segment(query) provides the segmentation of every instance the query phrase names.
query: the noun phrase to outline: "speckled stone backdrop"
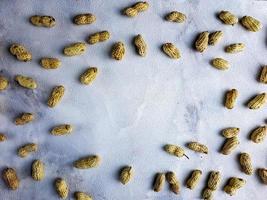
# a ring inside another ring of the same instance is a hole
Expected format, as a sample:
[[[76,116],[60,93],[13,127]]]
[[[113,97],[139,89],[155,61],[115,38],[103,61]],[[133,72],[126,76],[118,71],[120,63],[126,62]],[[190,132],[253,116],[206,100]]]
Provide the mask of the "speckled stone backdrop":
[[[120,10],[136,1],[130,0],[0,0],[0,72],[11,80],[11,85],[7,90],[0,93],[0,132],[5,132],[10,140],[0,144],[0,170],[7,166],[16,168],[21,181],[21,187],[16,191],[9,191],[0,179],[0,200],[34,199],[39,200],[51,200],[58,199],[53,187],[53,182],[56,177],[63,177],[68,181],[71,195],[76,189],[90,193],[97,200],[164,200],[179,199],[190,200],[199,199],[209,170],[220,170],[223,175],[223,179],[219,189],[215,194],[215,199],[225,199],[260,200],[267,199],[266,187],[260,183],[256,175],[250,176],[241,173],[237,160],[238,152],[245,151],[251,154],[255,168],[267,166],[266,142],[257,145],[248,140],[248,134],[254,128],[265,123],[267,107],[254,111],[245,107],[244,103],[255,94],[266,91],[266,86],[257,82],[257,76],[260,66],[267,63],[266,27],[267,1],[228,0],[149,0],[150,6],[149,10],[132,19],[120,15]],[[197,168],[203,170],[203,177],[197,188],[191,191],[183,186],[178,196],[171,193],[166,184],[162,192],[156,193],[150,189],[155,172],[171,170],[175,171],[182,185],[192,169]],[[101,30],[109,30],[112,34],[110,41],[90,46],[84,55],[75,57],[63,57],[61,48],[72,42],[84,41],[89,34]],[[216,13],[221,10],[230,10],[238,16],[251,15],[262,21],[263,29],[256,33],[248,32],[239,25],[233,27],[224,25],[216,18]],[[189,160],[185,158],[178,159],[168,155],[162,151],[162,146],[168,142],[183,146],[189,141],[198,141],[209,146],[210,151],[209,155],[200,155],[186,149]],[[192,43],[197,33],[205,31],[222,30],[225,35],[220,43],[201,54],[192,49]],[[218,152],[224,140],[220,135],[220,130],[229,126],[236,126],[241,128],[240,138],[241,144],[230,156],[224,156]],[[100,168],[85,170],[77,170],[72,167],[72,161],[89,154],[98,154],[103,158]],[[19,62],[8,53],[8,46],[14,42],[24,43],[33,54],[33,60],[27,63]],[[230,197],[221,190],[227,179],[232,176],[237,176],[246,179],[247,183],[234,197]],[[60,105],[53,109],[46,107],[46,101],[51,89],[57,84],[63,84],[66,88],[66,94]],[[29,17],[36,14],[53,15],[57,21],[56,27],[50,29],[33,27],[28,21]],[[33,160],[38,158],[46,163],[46,179],[41,182],[34,182],[30,176],[30,167]],[[100,72],[95,82],[90,86],[81,85],[78,80],[80,73],[89,66],[97,66]],[[16,74],[31,76],[38,81],[38,88],[32,92],[15,85],[13,79]],[[148,57],[142,58],[136,54],[132,44],[132,37],[139,33],[143,35],[149,47]],[[224,91],[236,87],[240,93],[236,107],[231,111],[222,106]],[[61,123],[72,123],[75,127],[73,134],[63,137],[56,137],[49,134],[50,127]],[[132,165],[135,170],[135,178],[125,187],[117,180],[118,170],[125,165]],[[88,26],[75,26],[72,22],[72,16],[84,12],[95,13],[97,22]],[[111,45],[117,41],[124,41],[127,50],[125,58],[120,62],[111,59],[109,55]],[[181,51],[182,57],[179,61],[170,59],[161,52],[160,47],[164,42],[173,42]],[[62,65],[59,69],[47,71],[39,66],[39,59],[45,56],[53,56],[62,59]],[[39,144],[39,152],[22,159],[16,155],[17,148],[28,142],[35,142]],[[20,112],[32,112],[36,114],[36,119],[32,124],[16,127],[12,121]],[[187,14],[187,21],[183,24],[177,24],[164,21],[163,16],[174,9]],[[227,72],[219,71],[210,66],[209,61],[216,56],[221,56],[229,60],[231,67]],[[223,50],[224,46],[234,42],[244,42],[247,47],[243,53],[232,55],[226,55]]]

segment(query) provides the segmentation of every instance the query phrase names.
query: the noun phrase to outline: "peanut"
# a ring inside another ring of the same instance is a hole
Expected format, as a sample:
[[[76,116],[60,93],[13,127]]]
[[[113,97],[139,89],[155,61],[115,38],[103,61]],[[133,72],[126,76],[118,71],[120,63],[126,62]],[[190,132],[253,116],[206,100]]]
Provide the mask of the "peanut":
[[[30,19],[30,22],[34,25],[39,27],[43,27],[50,28],[55,26],[56,25],[56,21],[54,17],[50,16],[46,16],[34,15],[36,16],[32,16]]]
[[[95,67],[91,67],[87,69],[80,77],[80,82],[83,84],[88,85],[94,81],[98,73],[98,69]]]
[[[83,192],[75,192],[74,195],[75,200],[93,200],[93,199],[90,195]]]
[[[227,128],[222,131],[222,135],[226,138],[230,138],[234,137],[238,135],[240,131],[240,129],[236,127],[229,127],[231,128]]]
[[[227,70],[230,66],[229,62],[226,60],[222,58],[215,58],[211,60],[211,65],[216,68],[220,70]]]
[[[9,84],[9,83],[8,79],[1,75],[0,76],[0,91],[7,89],[7,88]]]
[[[73,129],[73,126],[69,124],[64,124],[56,126],[49,132],[53,135],[58,136],[66,135],[71,133]]]
[[[236,53],[241,52],[245,49],[245,45],[242,43],[234,43],[236,44],[231,44],[225,47],[225,52],[230,53]]]
[[[238,146],[239,142],[237,137],[235,136],[236,137],[228,138],[227,138],[221,150],[221,153],[225,155],[228,155]]]
[[[60,198],[65,199],[68,197],[69,190],[67,182],[63,179],[61,178],[57,178],[55,181],[55,189],[57,193]]]
[[[237,190],[244,186],[246,183],[247,182],[243,179],[235,177],[233,177],[229,179],[228,184],[224,187],[224,191],[231,196],[235,194]]]
[[[235,15],[228,11],[222,11],[218,14],[220,15],[218,16],[221,21],[225,24],[230,25],[234,25],[238,23],[238,19]]]
[[[61,65],[61,61],[59,59],[55,58],[51,58],[45,57],[47,58],[42,58],[40,62],[41,66],[46,69],[56,69],[60,67]]]
[[[102,31],[100,32],[99,32],[92,34],[88,37],[87,42],[90,44],[95,44],[99,42],[103,42],[109,39],[110,37],[110,33],[107,31]]]
[[[149,8],[149,4],[146,2],[137,2],[137,3],[129,7],[125,8],[123,13],[125,13],[123,14],[129,17],[133,17],[137,16],[139,12],[141,12],[145,11]]]
[[[85,169],[94,168],[99,166],[101,160],[99,156],[97,155],[89,155],[91,156],[87,156],[75,161],[73,165],[74,165],[75,168],[81,169]]]
[[[35,160],[32,164],[32,169],[31,174],[32,178],[36,181],[40,181],[43,180],[45,175],[44,164],[41,160]]]
[[[19,186],[20,185],[20,181],[15,170],[16,169],[11,168],[7,168],[2,171],[2,177],[6,185],[6,186],[12,190],[16,190]]]
[[[63,51],[64,55],[69,56],[73,56],[80,55],[84,53],[85,53],[86,49],[86,44],[83,42],[76,42],[78,43],[73,43],[65,47]]]
[[[197,142],[191,142],[187,144],[187,147],[192,150],[196,152],[207,154],[208,154],[208,147],[204,145]]]
[[[184,156],[188,158],[185,153],[183,148],[180,147],[175,145],[169,144],[168,144],[164,146],[164,150],[168,153],[177,157],[182,157]]]
[[[202,198],[206,200],[210,200],[213,199],[213,195],[214,191],[209,188],[205,188],[202,193]]]
[[[164,185],[165,180],[165,176],[164,173],[157,173],[154,180],[153,189],[156,193],[157,192],[161,191]]]
[[[202,175],[202,171],[197,169],[195,170],[193,170],[190,176],[187,180],[186,183],[186,187],[192,190],[196,187],[199,182]]]
[[[62,99],[65,92],[65,90],[64,86],[61,85],[59,86],[54,87],[48,99],[47,104],[48,106],[52,108],[56,106],[61,100]]]
[[[250,16],[244,16],[243,18],[242,16],[241,22],[240,20],[242,26],[248,30],[249,31],[255,32],[259,31],[262,27],[262,25],[260,21]]]
[[[236,100],[238,96],[238,91],[235,89],[231,89],[233,90],[230,90],[226,92],[225,101],[225,107],[229,109],[233,109],[235,105]]]
[[[34,115],[31,113],[23,113],[15,119],[15,124],[18,125],[24,125],[34,120]]]
[[[223,32],[221,31],[217,31],[210,33],[209,36],[208,44],[213,46],[219,42],[222,38],[223,36]]]
[[[219,171],[212,171],[209,175],[209,177],[207,185],[208,188],[214,191],[217,190],[219,183],[220,185],[221,179],[221,175]]]
[[[252,131],[251,136],[250,134],[250,139],[255,143],[259,143],[263,142],[266,136],[267,132],[267,126],[260,126],[258,127]]]
[[[257,95],[249,101],[247,105],[249,108],[250,109],[258,109],[260,108],[266,103],[267,97],[266,93],[262,93]]]
[[[30,153],[36,152],[38,149],[38,145],[33,143],[30,143],[26,144],[20,147],[17,152],[19,157],[23,158],[27,157]]]
[[[138,35],[134,37],[134,44],[136,48],[137,53],[141,56],[143,57],[146,56],[147,52],[147,45],[143,38],[139,33]]]
[[[258,175],[260,178],[262,182],[263,183],[267,185],[267,169],[265,168],[261,168],[259,169],[258,170]]]
[[[166,179],[169,184],[170,184],[170,188],[173,193],[178,194],[179,194],[180,190],[180,184],[174,172],[170,171],[171,172],[167,172],[165,176],[166,176]]]
[[[84,14],[79,14],[74,17],[73,22],[77,25],[82,25],[91,24],[95,22],[96,21],[96,17],[93,14],[89,13],[82,13]]]
[[[179,59],[181,57],[179,49],[177,47],[176,48],[174,44],[170,43],[166,43],[162,45],[162,49],[164,53],[168,56],[173,59]]]
[[[241,168],[244,173],[248,175],[252,175],[253,171],[252,161],[250,155],[247,153],[241,153],[239,156],[239,160]]]
[[[16,44],[12,44],[9,50],[11,54],[15,56],[17,59],[17,60],[26,62],[32,60],[32,55],[22,44],[14,43]]]
[[[260,77],[259,76],[259,81],[262,83],[267,84],[267,66],[263,66],[261,70]]]
[[[131,166],[127,166],[123,168],[122,169],[120,173],[120,177],[119,178],[121,183],[125,185],[126,184],[132,179],[134,172],[133,168]]]
[[[205,32],[200,33],[197,38],[195,42],[195,46],[196,50],[200,52],[204,52],[207,48],[208,46],[209,36],[209,32],[205,31]]]
[[[37,84],[35,80],[30,77],[22,76],[23,75],[19,75],[15,76],[15,82],[16,80],[18,84],[23,87],[29,89],[33,89],[37,88]]]
[[[173,12],[168,13],[165,17],[166,20],[171,22],[182,23],[186,20],[186,15],[180,12],[176,11],[171,11]]]
[[[1,133],[0,134],[0,142],[3,142],[7,140],[7,138],[5,134]]]
[[[112,58],[116,60],[122,60],[125,54],[125,47],[123,43],[122,42],[118,42],[116,43],[112,46],[111,53]]]

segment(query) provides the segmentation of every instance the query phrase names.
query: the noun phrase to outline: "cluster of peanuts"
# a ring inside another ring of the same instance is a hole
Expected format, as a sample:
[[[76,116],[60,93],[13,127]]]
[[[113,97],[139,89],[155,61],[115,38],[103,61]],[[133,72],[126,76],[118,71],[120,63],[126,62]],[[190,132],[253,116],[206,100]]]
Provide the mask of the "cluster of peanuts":
[[[217,17],[225,24],[233,26],[240,21],[241,25],[248,30],[254,32],[259,31],[262,27],[261,23],[256,19],[250,16],[244,16],[240,20],[233,14],[228,11],[221,11]],[[156,193],[162,190],[165,180],[169,183],[171,192],[179,194],[181,189],[180,182],[176,176],[175,172],[169,171],[165,173],[161,172],[157,173],[152,188]],[[232,153],[240,143],[238,139],[240,129],[236,127],[230,127],[222,130],[222,135],[226,140],[220,151],[222,155],[228,155]],[[199,34],[195,42],[195,49],[201,53],[205,51],[209,45],[215,45],[223,38],[223,31],[216,31],[211,33],[205,31]],[[218,171],[211,171],[208,176],[208,180],[202,194],[202,199],[212,199],[214,193],[218,188],[221,182],[222,173]],[[89,155],[78,159],[73,162],[73,167],[77,169],[88,169],[97,167],[101,164],[101,159],[99,155]],[[11,45],[9,51],[19,61],[27,62],[32,60],[32,54],[24,45],[16,43]],[[2,171],[2,177],[7,186],[12,190],[16,190],[20,184],[20,180],[14,168],[8,167]],[[59,104],[63,97],[66,89],[63,85],[58,85],[53,88],[47,100],[47,106],[53,108]],[[36,15],[29,18],[32,25],[39,27],[51,28],[57,25],[54,17]],[[63,50],[64,56],[77,56],[85,53],[87,46],[85,42],[78,42],[67,45]],[[227,182],[223,189],[228,195],[234,195],[239,189],[245,185],[246,181],[238,177],[231,177]],[[42,181],[45,177],[45,164],[39,158],[32,163],[31,170],[32,179],[36,181]],[[254,171],[252,159],[248,153],[242,152],[239,156],[239,162],[241,171],[248,175],[252,175]],[[129,17],[135,17],[140,13],[146,11],[150,5],[146,2],[138,2],[133,5],[123,9],[123,14]],[[54,182],[55,190],[60,198],[65,199],[69,196],[69,187],[67,181],[63,178],[57,177]],[[98,72],[97,67],[88,67],[80,76],[80,80],[81,84],[89,85],[96,79]],[[32,90],[37,88],[38,84],[33,78],[22,75],[16,75],[14,79],[21,87]],[[202,176],[202,171],[199,169],[194,169],[190,174],[185,183],[186,187],[191,190],[196,188]],[[148,48],[143,36],[139,34],[134,37],[133,43],[136,49],[137,54],[143,57],[147,55]],[[50,134],[56,136],[61,136],[71,134],[74,128],[72,124],[60,124],[50,129]],[[173,43],[169,42],[162,45],[162,51],[169,57],[173,59],[179,59],[181,56],[180,50]],[[59,68],[62,65],[60,59],[51,57],[45,57],[40,59],[40,64],[44,69],[51,70]],[[111,48],[111,57],[116,60],[122,60],[125,54],[126,50],[124,43],[118,40]],[[77,25],[88,25],[96,22],[96,17],[90,13],[85,13],[74,16],[73,23]],[[253,143],[262,143],[266,137],[267,131],[267,126],[260,126],[251,132],[250,138]],[[167,153],[178,158],[185,157],[189,159],[183,148],[174,144],[167,144],[162,148]],[[109,32],[105,30],[89,35],[87,41],[91,45],[106,41],[111,37]],[[250,99],[247,105],[249,109],[259,109],[265,104],[267,98],[266,93],[261,93]],[[28,143],[18,148],[17,153],[19,157],[24,158],[38,151],[38,144],[32,143]],[[120,171],[118,179],[124,185],[134,178],[134,168],[131,166],[124,166]],[[233,109],[235,105],[238,95],[237,89],[232,89],[226,92],[225,99],[225,107],[228,109]],[[14,119],[14,124],[18,126],[23,126],[35,120],[35,115],[32,113],[22,113]],[[187,18],[185,14],[177,11],[172,11],[165,16],[165,20],[175,23],[184,23]],[[187,144],[187,148],[197,153],[208,154],[209,150],[207,146],[196,141],[192,141]],[[211,61],[211,65],[220,70],[227,70],[230,66],[229,62],[222,58],[215,58]],[[235,53],[242,52],[245,48],[245,44],[241,43],[235,43],[225,47],[225,53]],[[75,191],[73,197],[77,200],[92,200],[92,196],[80,191]],[[259,168],[257,173],[263,184],[267,184],[267,168]],[[267,84],[267,66],[264,66],[260,72],[259,82]],[[6,77],[0,75],[0,91],[8,89],[9,82]],[[4,134],[0,132],[0,142],[3,142],[9,138]]]

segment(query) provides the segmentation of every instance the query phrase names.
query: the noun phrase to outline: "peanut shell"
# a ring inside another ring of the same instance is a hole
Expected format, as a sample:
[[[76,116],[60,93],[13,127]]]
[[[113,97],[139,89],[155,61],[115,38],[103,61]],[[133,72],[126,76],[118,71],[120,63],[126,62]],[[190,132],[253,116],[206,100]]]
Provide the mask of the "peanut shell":
[[[60,198],[65,199],[68,197],[69,189],[67,183],[64,179],[60,178],[57,178],[55,181],[55,189],[57,193]]]
[[[99,156],[97,155],[89,155],[91,156],[84,157],[80,159],[75,161],[73,165],[74,165],[75,168],[81,169],[85,169],[94,168],[99,166],[101,160]]]
[[[61,125],[55,126],[50,132],[52,135],[59,136],[70,134],[73,130],[73,126],[69,124],[63,124]]]
[[[167,21],[179,23],[183,23],[186,19],[186,15],[180,12],[176,11],[171,11],[173,12],[168,13],[165,18]]]
[[[255,32],[259,31],[262,27],[262,25],[260,21],[250,16],[246,16],[242,17],[240,22],[244,28],[245,28],[249,31]]]
[[[259,76],[259,81],[262,83],[267,84],[267,66],[263,66],[261,70],[260,77]]]
[[[84,53],[85,53],[86,49],[86,44],[83,42],[76,42],[78,43],[73,43],[65,47],[63,51],[64,55],[69,56],[75,56],[80,55]]]
[[[230,25],[234,25],[238,23],[238,19],[235,15],[228,11],[222,11],[218,14],[220,15],[218,16],[221,21],[225,24]]]
[[[208,147],[204,145],[197,142],[191,142],[187,144],[187,147],[192,150],[196,152],[201,153],[208,154]]]
[[[54,17],[50,16],[45,16],[35,15],[30,18],[30,22],[34,25],[39,27],[43,27],[50,28],[55,26],[56,25],[56,21]]]
[[[84,72],[83,73],[80,77],[80,82],[83,84],[88,85],[90,84],[95,80],[98,73],[98,69],[95,67],[91,67],[89,68]]]
[[[32,54],[21,44],[16,43],[11,45],[9,50],[12,55],[14,55],[17,59],[17,60],[26,62],[32,60]]]
[[[207,185],[208,188],[214,191],[217,190],[219,183],[220,185],[221,179],[221,175],[219,171],[212,171],[209,175],[209,177]]]
[[[267,97],[266,93],[262,93],[257,95],[249,101],[247,105],[249,108],[250,109],[258,109],[262,107],[266,102],[267,101]]]
[[[35,89],[37,88],[37,84],[35,80],[30,77],[22,76],[23,75],[19,75],[15,76],[15,81],[22,87],[29,89]]]
[[[47,101],[47,105],[52,108],[56,106],[62,99],[64,95],[65,91],[65,90],[64,86],[60,85],[55,87],[54,87]]]
[[[229,179],[228,184],[224,187],[224,191],[231,196],[235,194],[237,191],[239,189],[245,185],[246,183],[247,182],[243,179],[235,177],[233,177]]]
[[[132,167],[131,166],[127,166],[123,168],[120,173],[120,177],[119,178],[121,183],[125,185],[126,184],[132,179],[134,172]]]
[[[27,144],[26,144],[20,147],[17,152],[18,156],[22,157],[20,158],[24,158],[26,157],[31,153],[33,153],[37,151],[38,149],[38,145],[34,143],[29,143]]]
[[[92,45],[93,44],[100,43],[98,42],[103,42],[109,39],[110,37],[110,33],[107,31],[103,31],[99,32],[92,34],[88,37],[87,42]]]
[[[125,47],[123,43],[122,42],[118,42],[116,43],[112,46],[111,53],[112,58],[116,60],[122,60],[125,54]]]
[[[236,127],[229,127],[231,128],[227,128],[222,131],[222,135],[226,138],[230,138],[234,137],[238,135],[240,131],[240,129]]]
[[[236,137],[228,138],[227,138],[221,150],[221,153],[225,155],[228,155],[238,146],[239,142],[237,137],[235,136]]]
[[[8,79],[1,75],[0,76],[0,91],[7,89],[7,88],[9,84],[9,83]]]
[[[75,192],[74,195],[75,200],[93,200],[93,199],[90,195],[83,192]]]
[[[9,189],[14,190],[18,189],[19,185],[20,185],[20,181],[15,170],[16,169],[11,168],[7,168],[2,171],[2,177],[6,185]]]
[[[40,62],[41,66],[46,69],[56,69],[60,67],[61,65],[61,61],[59,59],[55,58],[51,58],[45,57],[47,58],[42,58]]]
[[[250,134],[250,139],[255,143],[259,143],[263,142],[266,136],[267,132],[267,126],[260,126],[258,127],[252,131],[251,136]]]
[[[44,163],[40,160],[35,160],[32,164],[32,169],[31,174],[32,178],[36,181],[40,181],[44,179],[45,174]]]
[[[217,31],[210,33],[209,36],[208,44],[213,46],[217,44],[222,38],[223,36],[223,32],[221,31]]]
[[[200,33],[197,38],[195,42],[195,46],[196,50],[200,52],[204,52],[207,48],[208,46],[209,36],[209,32],[205,31],[205,32]]]
[[[250,155],[247,153],[241,153],[239,156],[239,161],[241,168],[244,173],[248,175],[252,175],[253,171],[252,161]]]
[[[226,60],[222,58],[215,58],[211,60],[211,65],[216,68],[220,70],[227,70],[230,66],[229,62]]]
[[[263,184],[267,185],[267,169],[265,168],[262,168],[258,169],[258,175],[260,178]]]
[[[156,193],[157,192],[161,191],[164,185],[165,180],[165,176],[164,173],[157,173],[154,180],[153,189]]]
[[[237,53],[242,52],[245,48],[245,44],[241,43],[234,43],[236,44],[231,44],[225,47],[225,52],[230,53]]]
[[[134,37],[134,43],[136,50],[139,55],[143,57],[146,56],[147,52],[147,45],[143,38],[139,33],[138,35]]]
[[[186,183],[186,187],[192,190],[196,187],[199,182],[202,175],[202,171],[197,169],[195,170],[193,170],[190,176],[187,180]]]
[[[233,109],[235,105],[236,100],[238,96],[238,91],[235,89],[231,89],[233,90],[230,90],[226,92],[225,101],[225,107],[229,109]]]
[[[15,124],[18,125],[24,125],[34,120],[35,117],[34,116],[32,113],[23,113],[15,119]]]
[[[82,13],[84,14],[79,14],[74,17],[73,22],[77,25],[85,25],[94,23],[96,21],[96,17],[93,14],[89,13]]]
[[[170,43],[166,43],[162,45],[162,49],[164,53],[168,56],[173,59],[179,59],[181,57],[179,49],[177,47],[176,48],[174,44]]]

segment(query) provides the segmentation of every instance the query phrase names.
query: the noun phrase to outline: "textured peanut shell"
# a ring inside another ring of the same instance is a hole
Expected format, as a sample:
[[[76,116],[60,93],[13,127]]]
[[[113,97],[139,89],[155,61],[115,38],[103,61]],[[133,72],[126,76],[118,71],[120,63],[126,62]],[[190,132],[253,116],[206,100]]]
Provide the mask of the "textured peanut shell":
[[[61,61],[59,59],[55,58],[51,58],[45,57],[47,58],[42,58],[40,62],[41,66],[46,69],[56,69],[60,67],[61,65]]]
[[[212,171],[209,175],[209,177],[207,185],[208,188],[214,191],[217,190],[219,183],[220,185],[221,179],[221,175],[219,171]]]
[[[125,54],[125,47],[123,43],[122,42],[118,42],[116,43],[112,46],[111,53],[111,57],[116,60],[122,60]]]
[[[202,198],[206,200],[212,200],[213,199],[213,195],[214,191],[209,188],[205,188],[202,193]]]
[[[255,143],[259,143],[263,142],[266,136],[267,132],[267,126],[260,126],[253,130],[250,136],[250,139]]]
[[[231,128],[227,128],[222,131],[222,135],[226,138],[230,138],[234,137],[238,135],[240,131],[240,129],[236,127],[229,127]]]
[[[260,108],[266,103],[267,97],[266,93],[262,93],[257,95],[249,101],[247,105],[249,108],[250,109],[258,109]]]
[[[2,177],[7,187],[12,190],[16,190],[19,186],[20,185],[20,181],[15,170],[16,169],[11,168],[7,168],[2,171]]]
[[[241,168],[244,173],[248,175],[252,175],[253,171],[252,161],[250,155],[247,153],[241,153],[239,156],[239,161]]]
[[[9,84],[9,83],[8,79],[1,75],[0,76],[0,91],[7,89],[7,88]]]
[[[98,155],[89,155],[91,156],[84,157],[80,159],[75,161],[73,165],[74,165],[75,168],[82,169],[86,169],[98,167],[100,164],[101,159],[100,158]]]
[[[124,14],[125,15],[129,17],[134,17],[138,15],[138,11],[135,9],[131,7],[126,8],[123,12]]]
[[[55,181],[55,189],[57,193],[60,198],[65,199],[68,197],[69,189],[67,183],[64,179],[58,178]]]
[[[170,185],[170,188],[173,193],[178,194],[179,194],[180,190],[180,184],[177,178],[176,179],[176,174],[174,172],[170,171],[165,174],[166,180]]]
[[[31,113],[23,113],[15,119],[15,124],[18,125],[24,125],[34,120],[34,115]]]
[[[127,166],[123,168],[122,167],[120,174],[119,179],[121,183],[125,185],[126,184],[133,178],[134,172],[133,168],[131,166]]]
[[[147,52],[147,45],[145,41],[141,35],[139,33],[138,35],[134,37],[134,44],[136,48],[137,53],[141,56],[143,57],[146,56]]]
[[[235,105],[236,100],[238,96],[238,91],[236,89],[232,89],[232,90],[226,92],[225,101],[225,107],[229,109],[233,109]]]
[[[181,157],[185,156],[187,157],[185,154],[184,149],[178,146],[170,144],[168,144],[164,146],[164,150],[168,153],[177,157]]]
[[[78,192],[80,191],[74,193],[74,199],[77,200],[93,200],[93,199],[90,195],[83,192]]]
[[[231,44],[225,47],[225,52],[230,53],[237,53],[242,52],[245,48],[245,44],[241,43],[234,43],[236,44]]]
[[[91,83],[95,80],[98,73],[98,69],[94,67],[91,67],[87,69],[80,77],[80,81],[82,84],[89,85]]]
[[[173,12],[168,13],[165,18],[167,21],[179,23],[183,23],[186,19],[186,15],[180,12],[176,11],[171,11]]]
[[[153,186],[153,190],[156,192],[157,192],[161,191],[164,185],[165,181],[165,174],[163,173],[157,173],[154,180]]]
[[[262,182],[262,183],[267,185],[267,169],[265,168],[262,168],[258,169],[258,175]]]
[[[47,104],[48,106],[52,108],[56,106],[62,99],[64,95],[65,91],[65,90],[64,86],[61,85],[59,86],[54,87],[48,99]]]
[[[15,81],[21,86],[28,89],[33,89],[37,88],[37,84],[35,80],[30,77],[22,76],[23,75],[19,75],[15,76]]]
[[[187,144],[187,147],[192,150],[196,152],[201,153],[208,154],[208,147],[205,145],[201,144],[197,142],[191,142]]]
[[[225,155],[229,155],[239,144],[238,138],[235,136],[236,137],[228,138],[227,138],[221,150],[221,153]]]
[[[56,21],[54,17],[50,16],[46,16],[34,15],[36,16],[32,16],[30,19],[30,22],[34,25],[39,27],[43,27],[50,28],[55,26],[56,25]]]
[[[20,147],[17,152],[18,156],[22,157],[20,158],[24,158],[26,157],[31,153],[36,152],[38,149],[38,145],[34,143],[30,143],[26,144]]]
[[[190,176],[187,180],[186,183],[186,187],[192,190],[196,187],[199,182],[202,175],[202,171],[197,169],[198,170],[193,170]]]
[[[209,36],[208,44],[213,46],[217,44],[222,38],[223,36],[223,32],[221,31],[217,31],[210,33]]]
[[[78,43],[73,43],[65,47],[63,51],[64,55],[69,56],[75,56],[80,55],[84,53],[85,53],[86,49],[86,44],[82,42],[76,42]]]
[[[136,3],[131,7],[134,9],[138,11],[138,12],[142,12],[147,10],[149,7],[149,6],[148,2],[143,1],[142,3],[141,1]]]
[[[40,181],[44,179],[45,174],[44,163],[40,160],[35,160],[32,164],[31,170],[31,174],[32,178],[36,181]]]
[[[26,62],[32,60],[32,54],[21,44],[16,43],[11,45],[9,50],[12,55],[16,56],[16,57],[19,61],[23,61]]]
[[[220,70],[227,70],[230,66],[229,62],[227,60],[220,58],[215,58],[211,60],[211,65],[216,68]]]
[[[248,30],[249,31],[255,32],[259,31],[262,27],[262,25],[260,21],[250,16],[244,16],[243,18],[242,16],[240,23],[241,21],[242,26]]]
[[[228,184],[224,187],[224,191],[231,196],[235,194],[237,191],[239,189],[245,185],[246,183],[247,182],[243,179],[235,177],[233,177],[229,179]]]
[[[5,134],[1,133],[0,134],[0,142],[3,142],[7,140],[7,136]]]
[[[93,14],[89,13],[82,13],[84,14],[79,14],[74,17],[73,22],[77,25],[85,25],[94,23],[96,21],[96,17]]]
[[[49,132],[53,135],[58,136],[66,135],[71,133],[73,129],[73,126],[69,124],[64,124],[56,126]]]
[[[173,59],[179,59],[181,57],[179,49],[177,47],[176,48],[174,44],[170,43],[166,43],[162,45],[162,49],[164,53],[168,56]]]
[[[259,81],[262,83],[267,84],[267,66],[263,66],[261,70],[260,77],[259,76]]]
[[[100,31],[102,32],[98,32],[90,35],[87,40],[89,44],[95,44],[99,42],[103,42],[109,39],[110,37],[110,33],[107,31]]]
[[[208,46],[209,36],[209,32],[205,31],[205,32],[200,33],[197,38],[195,42],[195,46],[196,50],[200,52],[204,52],[207,48]]]
[[[234,25],[238,23],[238,19],[235,15],[228,11],[222,11],[218,14],[220,15],[218,16],[221,21],[225,24],[230,25]]]

